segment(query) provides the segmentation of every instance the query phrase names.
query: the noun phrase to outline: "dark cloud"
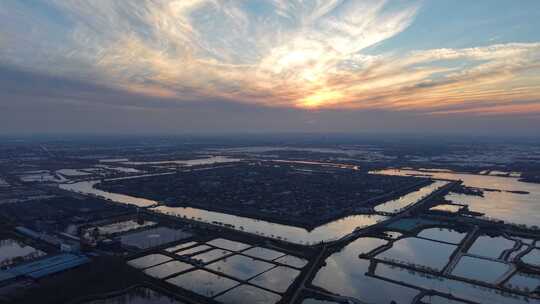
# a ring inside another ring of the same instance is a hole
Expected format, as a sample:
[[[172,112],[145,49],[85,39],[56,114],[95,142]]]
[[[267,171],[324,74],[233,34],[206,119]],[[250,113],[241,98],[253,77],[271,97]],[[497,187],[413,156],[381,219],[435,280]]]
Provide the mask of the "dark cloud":
[[[518,134],[533,133],[531,126],[540,124],[540,117],[523,115],[518,117],[478,117],[463,115],[421,115],[417,113],[374,110],[332,110],[308,111],[291,108],[272,108],[261,106],[249,105],[222,100],[211,100],[184,102],[167,99],[149,98],[76,80],[72,80],[26,72],[7,67],[0,67],[0,119],[1,133],[126,133],[132,134],[161,133],[284,132],[341,132],[364,133],[407,132],[438,133],[451,132],[457,133]]]

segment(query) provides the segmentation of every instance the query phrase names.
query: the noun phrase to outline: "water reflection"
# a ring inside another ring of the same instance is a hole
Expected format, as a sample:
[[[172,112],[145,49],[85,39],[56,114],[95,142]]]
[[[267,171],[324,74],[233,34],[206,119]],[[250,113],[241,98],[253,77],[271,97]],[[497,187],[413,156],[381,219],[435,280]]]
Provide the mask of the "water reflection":
[[[380,263],[376,268],[375,273],[378,277],[390,279],[428,289],[431,289],[445,294],[449,294],[459,298],[483,304],[503,303],[508,304],[540,303],[539,300],[524,297],[513,294],[509,294],[503,293],[498,290],[484,287],[460,281],[448,279],[436,276],[431,276],[424,273],[417,272],[412,270],[394,267]]]
[[[458,232],[454,230],[446,228],[442,228],[436,227],[438,228],[431,228],[422,230],[418,235],[419,237],[446,242],[456,244],[460,243],[466,234]]]
[[[448,184],[448,182],[444,181],[436,181],[415,191],[402,196],[400,198],[388,201],[375,207],[375,211],[382,212],[394,213],[398,213],[410,206],[414,204],[424,198],[438,189]]]
[[[94,188],[100,181],[83,181],[81,182],[72,183],[66,184],[59,184],[59,187],[64,190],[101,197],[111,201],[117,202],[119,203],[135,205],[139,207],[147,207],[158,204],[153,200],[143,199],[145,198],[139,198],[132,196],[114,193],[108,192]]]
[[[226,304],[237,304],[241,303],[260,304],[271,304],[276,303],[282,298],[278,295],[249,285],[241,285],[215,298],[218,302]]]
[[[124,294],[117,296],[105,299],[96,300],[83,303],[86,304],[150,304],[181,304],[185,303],[176,300],[151,289],[145,288],[135,288]]]
[[[264,287],[273,291],[281,293],[285,292],[294,281],[300,273],[300,271],[287,267],[280,266],[273,269],[258,276],[250,281],[252,283],[259,286]]]
[[[204,270],[196,270],[175,277],[167,280],[167,282],[187,290],[192,291],[200,295],[207,297],[212,297],[235,286],[239,284],[238,282],[224,277],[222,277]]]
[[[226,157],[228,156],[210,156],[206,158],[183,160],[176,160],[154,161],[132,161],[122,162],[122,164],[129,165],[165,165],[169,164],[189,166],[207,165],[214,164],[224,163],[237,162],[241,159]]]
[[[235,255],[213,263],[206,266],[206,268],[219,272],[224,273],[235,278],[242,280],[247,280],[257,275],[274,267],[274,264],[257,260],[247,257],[240,255]]]
[[[248,218],[227,214],[186,207],[174,207],[160,206],[152,209],[152,210],[166,214],[195,219],[204,222],[213,224],[218,223],[225,223],[233,225],[234,229],[299,244],[314,244],[338,239],[352,232],[358,227],[364,227],[369,226],[385,219],[387,217],[376,215],[356,215],[343,218],[318,227],[310,231],[302,228],[273,223],[265,221]]]
[[[273,223],[261,220],[227,214],[188,207],[177,207],[159,206],[151,209],[151,210],[162,213],[191,219],[212,224],[223,224],[231,225],[234,229],[273,238],[300,244],[314,244],[322,242],[336,240],[352,232],[358,227],[364,227],[372,225],[387,218],[387,217],[376,215],[356,215],[343,218],[318,227],[309,231],[305,229],[297,227]],[[93,187],[100,181],[85,181],[76,183],[59,185],[62,189],[85,194],[90,194],[102,197],[120,203],[136,205],[140,207],[147,207],[157,205],[157,201],[103,191]]]
[[[504,251],[513,248],[515,244],[515,241],[509,240],[503,237],[491,237],[486,235],[482,235],[477,238],[471,247],[468,251],[468,253],[478,255],[495,259],[498,259]]]
[[[453,245],[412,237],[413,238],[405,238],[394,242],[391,248],[377,256],[378,258],[390,260],[401,263],[420,266],[430,268],[428,269],[441,270],[448,263],[453,252],[457,247]]]
[[[536,267],[540,267],[540,250],[539,248],[535,248],[524,256],[523,258],[522,256],[522,261],[530,265],[532,265]]]
[[[369,260],[359,259],[359,254],[366,253],[371,251],[387,243],[386,241],[375,238],[360,238],[348,245],[341,251],[332,255],[325,260],[326,265],[317,273],[313,281],[313,285],[323,288],[333,293],[348,297],[352,297],[368,303],[390,303],[394,300],[396,304],[410,304],[419,291],[367,276],[368,269],[370,264]]]
[[[522,291],[529,292],[534,290],[538,287],[540,287],[540,275],[536,275],[519,272],[514,275],[504,284],[509,288]]]
[[[465,186],[481,188],[504,190],[505,191],[484,191],[484,197],[452,193],[448,194],[445,198],[453,202],[468,204],[471,210],[484,213],[491,217],[503,220],[507,222],[529,225],[530,226],[540,224],[540,184],[520,182],[518,178],[481,175],[450,172],[431,172],[412,170],[389,169],[375,172],[378,174],[399,175],[403,176],[410,175],[427,175],[434,178],[456,180],[462,180]],[[518,191],[529,192],[527,194],[508,192],[506,191]]]
[[[483,259],[467,256],[463,256],[460,260],[456,267],[452,272],[452,274],[460,277],[472,279],[478,281],[491,283],[495,283],[499,278],[509,270],[510,266],[504,263],[490,260]]]

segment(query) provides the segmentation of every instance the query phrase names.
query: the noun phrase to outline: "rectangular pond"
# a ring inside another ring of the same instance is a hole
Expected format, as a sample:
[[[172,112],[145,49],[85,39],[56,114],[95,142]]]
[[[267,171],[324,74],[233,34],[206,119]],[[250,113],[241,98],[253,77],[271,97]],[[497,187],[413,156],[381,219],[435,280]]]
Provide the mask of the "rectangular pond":
[[[191,247],[186,249],[175,252],[176,255],[181,256],[188,256],[200,253],[201,252],[206,251],[212,248],[213,247],[204,244],[203,245],[199,245],[195,247]]]
[[[255,247],[242,252],[242,254],[258,258],[265,260],[272,260],[276,259],[285,255],[285,253],[274,250],[261,247]]]
[[[221,249],[214,249],[209,251],[192,256],[193,259],[199,260],[203,262],[204,263],[209,263],[220,259],[226,256],[233,254],[233,252],[227,250]]]
[[[282,293],[286,291],[300,273],[300,271],[289,267],[279,266],[261,274],[254,278],[250,280],[250,283],[266,288],[279,293]]]
[[[462,233],[449,228],[436,227],[438,228],[430,228],[422,230],[418,235],[418,237],[421,237],[434,240],[446,242],[455,244],[459,244],[463,239],[466,235],[466,233]]]
[[[468,253],[472,254],[491,258],[498,259],[504,251],[513,248],[515,244],[515,241],[507,239],[503,237],[492,237],[485,235],[481,235],[476,239],[471,247],[468,251]]]
[[[144,272],[150,276],[160,279],[182,272],[192,269],[193,267],[192,265],[179,261],[170,261],[162,264],[145,269]]]
[[[396,262],[424,267],[440,271],[448,264],[451,255],[457,247],[457,246],[447,244],[428,240],[412,237],[398,240],[394,242],[391,248],[377,255],[377,258]]]
[[[240,255],[235,255],[213,263],[206,266],[206,268],[211,269],[217,272],[220,272],[241,280],[246,280],[255,276],[275,266],[276,265],[265,262]]]
[[[214,239],[206,243],[212,246],[221,248],[236,252],[244,250],[252,246],[250,245],[235,241],[225,239],[221,238],[217,238],[219,239]]]
[[[173,259],[169,257],[161,254],[150,254],[145,256],[131,260],[128,263],[129,265],[139,269],[143,269],[146,268],[166,262],[171,260]]]
[[[536,267],[540,267],[540,250],[539,248],[535,248],[528,253],[522,257],[522,261],[528,264]]]
[[[408,269],[404,269],[380,263],[376,266],[375,275],[382,277],[428,289],[432,289],[439,292],[447,294],[451,294],[455,297],[482,304],[491,304],[495,303],[514,304],[539,303],[529,298],[513,294],[502,293],[497,289],[487,288],[461,281],[443,278],[438,276],[433,276],[418,272]]]
[[[498,282],[496,281],[504,275],[510,268],[510,266],[504,263],[495,261],[472,257],[466,256],[462,256],[458,263],[452,272],[453,275],[474,280],[492,284]]]
[[[529,274],[521,272],[516,272],[505,284],[506,287],[517,290],[527,292],[533,291],[540,286],[540,275]]]
[[[168,279],[166,282],[206,297],[213,297],[235,286],[239,285],[239,282],[215,274],[204,270],[196,270]]]
[[[165,249],[165,251],[170,252],[174,252],[187,248],[197,245],[198,243],[194,241],[189,241],[191,242],[182,243]]]
[[[241,285],[230,290],[215,298],[219,303],[228,304],[250,303],[251,304],[273,304],[279,302],[282,297],[276,294],[253,286],[247,285]]]
[[[176,300],[173,298],[165,295],[161,293],[148,288],[139,287],[130,290],[125,293],[120,295],[114,296],[105,299],[91,300],[82,304],[127,304],[125,303],[134,304],[186,304],[186,303]]]
[[[157,227],[153,228],[123,235],[120,238],[121,243],[124,245],[134,247],[141,249],[153,248],[165,244],[178,241],[192,236],[192,234],[179,229],[173,229],[166,227]]]
[[[275,262],[276,262],[297,268],[303,268],[308,262],[307,260],[294,256],[291,255],[287,255],[282,257],[275,260]]]

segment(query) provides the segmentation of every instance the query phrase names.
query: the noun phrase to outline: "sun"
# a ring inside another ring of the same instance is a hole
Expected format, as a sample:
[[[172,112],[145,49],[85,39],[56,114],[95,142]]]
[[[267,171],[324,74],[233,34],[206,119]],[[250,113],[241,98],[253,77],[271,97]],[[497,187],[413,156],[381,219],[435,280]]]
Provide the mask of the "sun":
[[[301,108],[312,109],[320,108],[328,105],[337,103],[343,96],[342,92],[335,91],[331,91],[323,90],[325,91],[320,91],[299,100],[297,106]]]

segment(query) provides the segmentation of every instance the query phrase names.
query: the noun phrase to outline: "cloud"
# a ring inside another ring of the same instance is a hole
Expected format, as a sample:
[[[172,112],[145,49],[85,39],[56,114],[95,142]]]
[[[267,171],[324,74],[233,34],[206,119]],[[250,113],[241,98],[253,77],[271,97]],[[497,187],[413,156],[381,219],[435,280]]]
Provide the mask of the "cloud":
[[[225,0],[143,0],[135,2],[101,0],[89,1],[70,1],[58,0],[29,2],[6,0],[0,4],[0,64],[12,66],[25,70],[73,79],[112,90],[126,91],[130,94],[148,97],[146,107],[168,101],[176,103],[213,100],[271,107],[314,109],[375,109],[389,111],[416,111],[422,113],[454,113],[456,104],[462,113],[481,113],[483,108],[491,112],[512,110],[513,114],[537,110],[536,101],[540,100],[540,43],[511,43],[472,48],[419,50],[402,53],[368,53],[368,49],[400,34],[414,22],[420,4],[413,2],[397,6],[386,1],[354,1],[350,0],[308,1],[269,0],[256,2]],[[514,99],[527,100],[533,105],[511,107],[508,103]]]

